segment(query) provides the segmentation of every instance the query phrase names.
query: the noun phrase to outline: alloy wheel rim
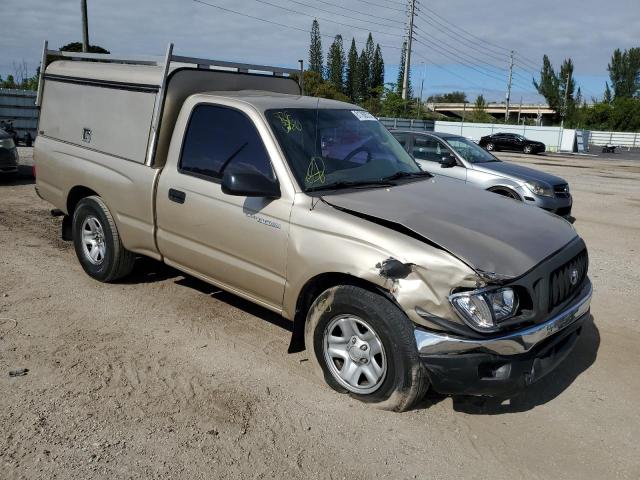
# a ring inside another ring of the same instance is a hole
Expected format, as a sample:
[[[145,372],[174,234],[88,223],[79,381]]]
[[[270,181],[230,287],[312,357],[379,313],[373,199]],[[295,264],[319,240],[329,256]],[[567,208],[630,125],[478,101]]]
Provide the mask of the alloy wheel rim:
[[[100,265],[104,260],[106,252],[106,245],[105,241],[104,230],[99,220],[94,216],[88,216],[83,222],[81,230],[82,244],[83,252],[86,259],[91,263],[95,265]]]
[[[369,394],[375,392],[381,385],[385,378],[387,371],[387,361],[384,347],[380,338],[372,327],[363,319],[354,315],[341,315],[333,318],[328,324],[324,332],[323,347],[325,361],[333,377],[346,389],[356,394]]]

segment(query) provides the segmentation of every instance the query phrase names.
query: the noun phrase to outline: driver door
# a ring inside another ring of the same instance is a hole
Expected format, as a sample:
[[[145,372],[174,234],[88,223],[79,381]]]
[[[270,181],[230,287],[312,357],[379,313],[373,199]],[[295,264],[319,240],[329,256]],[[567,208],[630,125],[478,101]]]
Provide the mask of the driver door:
[[[174,148],[175,136],[168,162],[161,173],[157,189],[157,244],[167,263],[276,311],[281,311],[286,274],[286,260],[289,226],[289,217],[293,201],[292,194],[281,187],[281,197],[273,199],[228,195],[222,191],[221,180],[223,167],[231,173],[237,172],[256,171],[272,178],[276,177],[266,146],[253,120],[248,113],[226,106],[200,103],[194,107],[188,120],[180,118],[175,131],[185,130],[182,148]]]
[[[423,169],[434,175],[445,177],[461,182],[466,182],[467,176],[467,170],[457,159],[455,155],[446,145],[436,138],[430,135],[413,135],[412,150],[412,155]],[[441,163],[444,157],[453,156],[456,160],[456,165],[452,167],[444,167]]]

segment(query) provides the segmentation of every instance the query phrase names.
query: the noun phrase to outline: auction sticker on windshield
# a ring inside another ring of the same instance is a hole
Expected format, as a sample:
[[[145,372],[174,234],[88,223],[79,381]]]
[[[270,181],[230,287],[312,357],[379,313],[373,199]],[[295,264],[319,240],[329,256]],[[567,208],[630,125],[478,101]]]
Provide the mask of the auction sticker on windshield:
[[[353,115],[361,121],[376,121],[376,119],[373,115],[366,111],[352,111]]]

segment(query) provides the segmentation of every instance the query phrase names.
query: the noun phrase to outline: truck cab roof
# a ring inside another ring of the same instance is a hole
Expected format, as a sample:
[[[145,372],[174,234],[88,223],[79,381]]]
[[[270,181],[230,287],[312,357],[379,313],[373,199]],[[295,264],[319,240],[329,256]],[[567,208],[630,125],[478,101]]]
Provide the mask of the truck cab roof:
[[[203,92],[199,94],[200,97],[214,99],[223,98],[237,100],[251,105],[259,111],[264,111],[275,108],[286,109],[298,108],[305,109],[313,109],[317,108],[326,109],[339,109],[360,110],[362,108],[345,102],[308,96],[281,93],[257,90],[241,90],[239,91],[217,91]]]

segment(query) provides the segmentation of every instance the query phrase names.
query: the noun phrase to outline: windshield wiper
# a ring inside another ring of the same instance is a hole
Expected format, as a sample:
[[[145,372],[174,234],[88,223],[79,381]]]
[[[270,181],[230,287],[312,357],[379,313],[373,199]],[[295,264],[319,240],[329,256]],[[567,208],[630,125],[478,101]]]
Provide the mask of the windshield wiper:
[[[399,179],[408,178],[432,177],[433,175],[426,171],[410,172],[399,171],[392,175],[383,178],[380,180],[386,181],[390,181]]]
[[[311,187],[306,188],[305,192],[310,192],[324,190],[330,190],[348,188],[358,188],[381,187],[391,187],[396,185],[392,183],[385,179],[376,180],[360,181],[341,181],[325,185],[319,185]]]

